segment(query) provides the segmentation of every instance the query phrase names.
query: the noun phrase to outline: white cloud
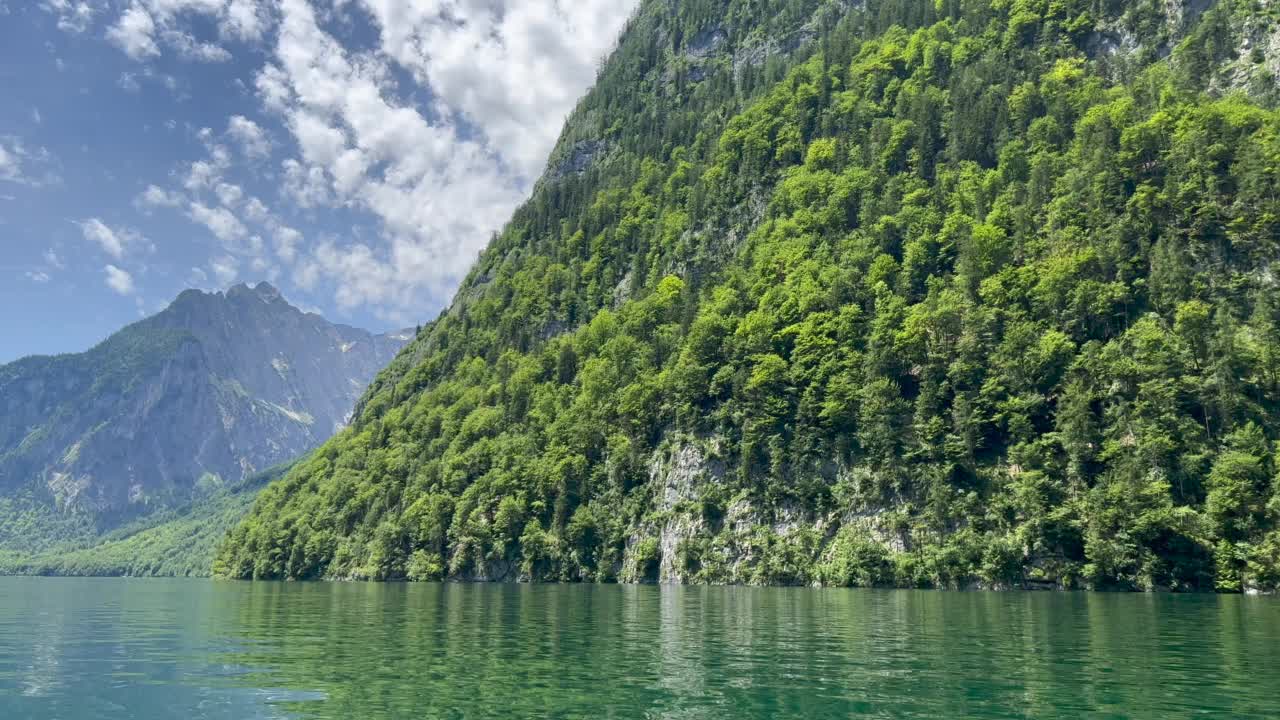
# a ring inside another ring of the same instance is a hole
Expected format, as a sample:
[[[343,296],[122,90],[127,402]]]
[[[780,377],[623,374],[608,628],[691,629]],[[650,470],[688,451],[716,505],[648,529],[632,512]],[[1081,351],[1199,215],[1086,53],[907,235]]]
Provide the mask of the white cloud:
[[[191,164],[184,182],[184,187],[191,192],[196,192],[211,187],[220,179],[222,170],[215,162],[200,160]]]
[[[161,37],[165,44],[174,49],[182,59],[200,62],[225,62],[231,60],[231,53],[224,48],[213,43],[199,41],[188,32],[175,30],[166,30],[162,32]]]
[[[46,283],[50,280],[50,276],[46,272],[40,271],[26,271],[25,276],[33,282],[42,284]]]
[[[331,166],[346,149],[349,144],[346,135],[341,128],[331,126],[325,119],[314,113],[303,110],[291,112],[290,125],[293,133],[298,142],[304,159],[312,166]]]
[[[239,267],[239,262],[233,257],[228,255],[216,258],[210,261],[209,267],[214,276],[219,284],[224,286],[230,284],[238,277]]]
[[[38,125],[43,123],[43,119],[41,114],[38,108],[34,107],[31,110],[31,117],[33,122]]]
[[[107,286],[119,294],[127,296],[133,294],[135,290],[134,282],[130,273],[112,264],[107,264],[104,268]]]
[[[575,102],[590,83],[637,0],[343,0],[317,3],[301,0],[129,0],[153,20],[148,35],[164,53],[183,42],[172,33],[200,33],[179,23],[187,15],[216,20],[220,42],[273,38],[274,51],[251,83],[262,108],[288,131],[287,141],[269,139],[262,125],[242,113],[230,116],[225,134],[204,131],[200,136],[210,154],[177,172],[188,216],[223,240],[222,274],[271,271],[268,256],[284,264],[298,288],[331,287],[337,302],[344,307],[366,306],[390,318],[410,309],[418,316],[451,292],[490,237],[528,193]],[[253,178],[273,181],[279,190],[275,210],[243,190],[254,187],[231,162],[230,149],[252,164]],[[373,44],[341,41],[330,32],[344,32],[365,19],[377,34]],[[305,236],[292,226],[298,215],[330,227],[338,235]],[[278,163],[261,163],[286,149]]]
[[[137,208],[144,209],[163,207],[176,207],[183,203],[183,199],[180,193],[167,191],[153,184],[151,184],[135,199],[134,204]]]
[[[427,84],[446,109],[462,113],[484,131],[490,143],[526,178],[537,173],[559,134],[563,121],[584,89],[593,81],[599,61],[611,48],[637,0],[577,0],[571,4],[556,0],[498,0],[491,2],[458,2],[454,0],[420,0],[408,3],[391,0],[359,0],[380,27],[382,51]]]
[[[289,82],[289,78],[281,68],[272,64],[268,64],[261,69],[255,77],[255,85],[259,97],[267,109],[279,113],[286,112],[292,100],[292,92]]]
[[[189,215],[192,220],[204,226],[220,240],[227,244],[233,244],[243,239],[248,235],[248,231],[241,221],[231,212],[223,207],[209,207],[197,202],[192,202],[189,208]]]
[[[243,191],[241,187],[232,183],[221,182],[215,188],[215,193],[223,205],[228,208],[234,207],[238,204],[243,196]]]
[[[351,55],[319,27],[310,6],[301,0],[284,0],[277,53],[278,65],[261,73],[256,84],[268,108],[294,103],[284,118],[299,145],[301,158],[283,162],[285,194],[303,208],[341,203],[363,208],[380,220],[385,234],[380,248],[363,242],[343,246],[331,241],[314,248],[298,276],[305,282],[324,276],[335,281],[337,302],[347,307],[365,303],[405,307],[421,302],[423,293],[456,283],[493,231],[497,229],[523,195],[519,180],[502,174],[503,161],[492,150],[464,137],[447,121],[432,125],[418,110],[396,99],[384,88],[386,71],[375,58]]]
[[[150,249],[148,241],[140,233],[128,228],[112,228],[98,218],[89,218],[76,223],[80,228],[85,239],[97,244],[109,255],[118,260],[124,258],[129,251],[136,249],[146,248]]]
[[[107,37],[133,59],[139,61],[160,55],[163,49],[173,52],[183,59],[200,62],[224,62],[231,58],[231,52],[218,43],[198,38],[181,25],[194,17],[215,24],[220,39],[253,42],[261,40],[273,23],[273,14],[262,0],[132,0],[107,32]],[[47,0],[52,5],[66,6],[73,4],[68,0]],[[68,13],[60,12],[60,18]]]
[[[65,264],[54,249],[48,248],[43,255],[44,262],[52,268],[60,270],[65,269]]]
[[[272,149],[271,143],[263,129],[253,121],[241,115],[235,115],[229,119],[227,133],[238,143],[244,155],[251,159],[262,159],[270,156]]]
[[[170,23],[179,15],[188,13],[197,15],[216,16],[221,12],[225,5],[225,0],[143,0],[162,22]]]
[[[19,138],[12,136],[0,136],[0,181],[37,187],[59,183],[60,179],[52,169],[54,162],[52,155],[43,147],[29,147]]]
[[[106,252],[113,257],[118,259],[124,256],[124,241],[115,231],[97,218],[91,218],[79,223],[83,234],[86,239],[96,243]]]
[[[294,159],[288,159],[282,164],[285,173],[283,190],[286,195],[302,208],[311,208],[328,204],[330,196],[326,178],[323,169],[315,166],[306,167]]]
[[[232,0],[226,5],[224,22],[220,29],[223,34],[233,36],[246,41],[255,41],[262,38],[271,22],[270,15],[265,7],[254,0]]]
[[[271,217],[269,209],[256,197],[252,197],[245,203],[244,212],[249,220],[256,223],[267,223]]]
[[[292,227],[284,226],[277,226],[273,232],[276,254],[281,260],[287,263],[292,263],[297,255],[297,249],[304,239],[302,233]]]
[[[150,13],[135,1],[107,32],[107,38],[114,43],[134,60],[140,60],[159,55],[160,51],[153,36],[156,31],[155,23]]]
[[[91,24],[96,10],[87,1],[74,2],[70,0],[43,0],[40,5],[41,8],[57,17],[57,27],[62,31],[74,34],[84,33]]]
[[[2,140],[0,143],[0,179],[14,181],[21,177],[21,159],[17,152],[12,146],[6,147]]]

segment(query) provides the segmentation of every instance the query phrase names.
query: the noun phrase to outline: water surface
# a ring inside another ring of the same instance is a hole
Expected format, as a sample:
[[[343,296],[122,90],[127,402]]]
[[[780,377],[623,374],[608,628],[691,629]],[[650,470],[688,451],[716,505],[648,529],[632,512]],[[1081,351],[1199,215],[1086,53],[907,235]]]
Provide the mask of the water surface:
[[[0,578],[0,717],[42,720],[200,718],[760,718],[1272,718],[1280,716],[1280,600],[1271,598],[1067,593],[976,593],[790,589],[279,583],[241,583],[182,580]]]

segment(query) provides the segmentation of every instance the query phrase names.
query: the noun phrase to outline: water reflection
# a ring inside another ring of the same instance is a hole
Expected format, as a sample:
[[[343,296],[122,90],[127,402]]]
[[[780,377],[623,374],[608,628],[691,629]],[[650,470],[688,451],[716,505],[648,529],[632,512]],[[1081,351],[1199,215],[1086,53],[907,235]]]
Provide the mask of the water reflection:
[[[0,578],[0,716],[7,718],[401,718],[744,718],[861,717],[883,718],[1275,717],[1280,670],[1280,600],[1208,596],[963,593],[722,588],[238,583]]]

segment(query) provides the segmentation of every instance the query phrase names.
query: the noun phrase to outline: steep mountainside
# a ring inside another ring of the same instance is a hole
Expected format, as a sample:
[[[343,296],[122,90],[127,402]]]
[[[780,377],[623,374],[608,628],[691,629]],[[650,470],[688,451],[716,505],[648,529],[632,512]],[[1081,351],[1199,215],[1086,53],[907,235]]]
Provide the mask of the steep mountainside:
[[[264,282],[253,289],[240,284],[223,293],[184,292],[165,311],[129,326],[84,354],[27,358],[0,367],[0,511],[0,546],[28,548],[105,528],[164,507],[174,507],[313,449],[345,424],[353,405],[373,376],[413,334],[378,335],[329,322],[295,308]]]
[[[1280,504],[1275,443],[1280,436],[1280,123],[1275,104],[1280,8],[1244,0],[869,0],[864,3],[811,0],[645,1],[569,123],[537,189],[479,261],[453,302],[371,385],[352,426],[268,488],[219,552],[214,570],[233,577],[510,578],[621,581],[1255,589],[1280,585]]]

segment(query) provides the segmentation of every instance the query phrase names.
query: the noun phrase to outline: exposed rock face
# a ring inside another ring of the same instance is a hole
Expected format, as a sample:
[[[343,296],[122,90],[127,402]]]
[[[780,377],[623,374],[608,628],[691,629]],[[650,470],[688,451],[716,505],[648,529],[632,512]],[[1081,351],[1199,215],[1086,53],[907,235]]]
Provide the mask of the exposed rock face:
[[[702,450],[694,444],[682,443],[673,448],[666,463],[656,458],[651,470],[651,478],[662,491],[657,503],[666,519],[658,534],[661,557],[658,581],[665,584],[679,584],[686,580],[686,570],[678,564],[681,543],[690,540],[706,523],[698,513],[685,511],[687,506],[699,500],[705,483],[721,481],[724,473],[723,463],[709,461]]]
[[[687,44],[685,51],[687,56],[692,59],[700,59],[708,56],[715,52],[723,45],[728,42],[728,35],[721,26],[703,30],[694,35]]]
[[[602,140],[585,140],[574,144],[564,159],[550,171],[551,179],[557,180],[570,175],[580,175],[590,168],[596,158],[606,150],[606,143]]]
[[[346,424],[353,405],[375,373],[390,361],[413,332],[377,335],[329,321],[291,306],[273,286],[263,283],[253,288],[240,284],[223,293],[183,292],[165,311],[125,328],[84,354],[26,358],[0,368],[0,493],[32,492],[64,509],[120,520],[189,499],[223,483],[229,483],[312,449]]]

